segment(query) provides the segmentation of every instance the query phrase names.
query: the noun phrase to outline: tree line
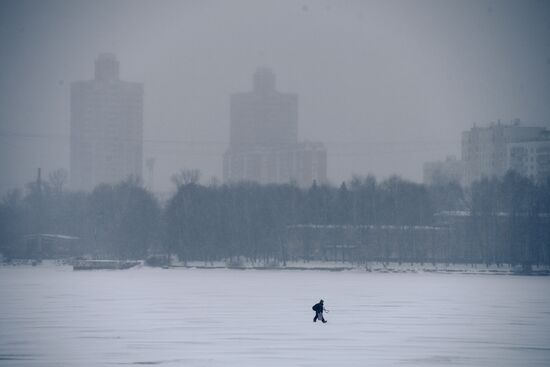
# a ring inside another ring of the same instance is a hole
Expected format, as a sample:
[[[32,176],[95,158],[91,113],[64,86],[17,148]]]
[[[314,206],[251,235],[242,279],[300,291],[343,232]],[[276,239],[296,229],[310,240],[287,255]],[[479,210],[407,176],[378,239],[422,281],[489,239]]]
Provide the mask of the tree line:
[[[184,171],[174,177],[175,191],[163,204],[135,178],[116,184],[101,184],[89,193],[65,190],[65,174],[61,171],[55,171],[45,182],[32,182],[23,190],[13,190],[5,195],[0,205],[0,253],[17,244],[26,233],[56,233],[79,237],[87,252],[95,256],[125,259],[142,259],[151,254],[174,254],[184,261],[198,260],[209,261],[244,257],[253,261],[282,260],[285,255],[287,227],[301,224],[328,225],[371,225],[426,226],[440,225],[441,212],[468,213],[464,223],[466,236],[458,243],[466,258],[481,262],[534,263],[547,261],[550,248],[550,181],[539,185],[511,171],[502,178],[483,179],[464,189],[457,183],[442,183],[429,186],[408,181],[396,176],[380,181],[371,175],[354,177],[338,186],[314,184],[305,189],[292,184],[278,184],[262,185],[250,182],[202,185],[198,183],[198,171]]]

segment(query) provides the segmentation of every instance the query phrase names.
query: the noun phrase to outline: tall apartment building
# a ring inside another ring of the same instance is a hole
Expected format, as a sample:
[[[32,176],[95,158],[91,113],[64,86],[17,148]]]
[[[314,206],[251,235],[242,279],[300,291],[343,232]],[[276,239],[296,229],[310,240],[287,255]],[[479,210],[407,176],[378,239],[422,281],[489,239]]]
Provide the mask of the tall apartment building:
[[[253,79],[253,90],[249,92],[232,94],[230,100],[230,119],[231,123],[230,138],[230,148],[238,150],[244,150],[260,146],[264,147],[277,148],[288,146],[297,143],[298,113],[298,95],[291,93],[281,93],[275,90],[275,75],[270,69],[260,68],[255,73]]]
[[[72,82],[71,87],[71,120],[70,169],[71,188],[78,190],[90,190],[101,183],[114,183],[119,182],[131,176],[141,178],[142,170],[143,100],[143,87],[142,83],[127,82],[119,79],[119,63],[113,54],[100,54],[95,63],[95,76],[93,80]]]
[[[464,163],[465,173],[465,184],[469,184],[484,177],[500,176],[504,175],[509,168],[508,164],[507,153],[509,144],[537,140],[546,129],[542,127],[522,126],[520,121],[516,119],[510,124],[494,123],[487,127],[479,127],[475,126],[468,131],[462,132],[462,159]]]
[[[311,185],[314,181],[321,182],[326,182],[326,150],[323,144],[318,142],[298,142],[297,134],[298,126],[298,95],[290,93],[280,93],[275,89],[276,85],[275,75],[270,69],[260,68],[255,73],[253,79],[253,88],[251,92],[232,94],[230,104],[230,145],[224,156],[223,165],[224,181],[228,182],[247,181],[255,181],[263,184],[296,182],[299,186],[306,187]]]

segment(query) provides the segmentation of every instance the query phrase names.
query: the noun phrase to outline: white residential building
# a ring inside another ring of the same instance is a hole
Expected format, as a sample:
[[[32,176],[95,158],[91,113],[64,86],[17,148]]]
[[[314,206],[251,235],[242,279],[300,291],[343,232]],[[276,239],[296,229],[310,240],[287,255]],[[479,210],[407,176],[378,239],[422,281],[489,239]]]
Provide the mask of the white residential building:
[[[508,144],[507,149],[507,168],[515,171],[527,177],[536,182],[546,182],[546,180],[550,179],[550,138],[549,140],[531,141],[527,142],[513,143]]]
[[[464,182],[467,186],[474,181],[479,180],[484,177],[490,177],[495,176],[500,177],[504,175],[508,169],[507,160],[507,146],[512,143],[525,142],[537,140],[547,131],[544,127],[522,126],[520,121],[517,119],[510,124],[494,123],[487,127],[479,127],[475,126],[462,134],[462,159],[465,169],[465,177]]]

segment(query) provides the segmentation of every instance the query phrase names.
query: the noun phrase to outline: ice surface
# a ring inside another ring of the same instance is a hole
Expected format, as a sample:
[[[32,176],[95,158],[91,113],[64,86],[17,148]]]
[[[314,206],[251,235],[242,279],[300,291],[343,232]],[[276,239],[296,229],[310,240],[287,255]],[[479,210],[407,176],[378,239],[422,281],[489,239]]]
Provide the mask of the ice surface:
[[[352,272],[173,269],[140,268],[123,271],[73,272],[68,266],[0,267],[0,366],[78,366],[149,365],[174,366],[550,366],[550,277],[536,277],[442,274],[385,274]],[[322,297],[329,311],[327,324],[313,323],[311,306]]]

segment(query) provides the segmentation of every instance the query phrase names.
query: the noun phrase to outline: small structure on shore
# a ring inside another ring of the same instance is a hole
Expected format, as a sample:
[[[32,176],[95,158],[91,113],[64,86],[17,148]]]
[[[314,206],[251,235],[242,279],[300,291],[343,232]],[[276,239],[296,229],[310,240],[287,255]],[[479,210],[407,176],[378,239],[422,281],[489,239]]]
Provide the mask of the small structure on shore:
[[[17,242],[7,249],[6,254],[8,258],[15,259],[33,259],[37,260],[46,259],[56,259],[69,258],[82,255],[83,251],[82,244],[80,238],[74,236],[59,234],[51,234],[37,233],[22,236]]]
[[[118,270],[129,269],[142,263],[140,261],[128,260],[78,260],[73,263],[73,270]]]

